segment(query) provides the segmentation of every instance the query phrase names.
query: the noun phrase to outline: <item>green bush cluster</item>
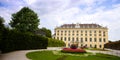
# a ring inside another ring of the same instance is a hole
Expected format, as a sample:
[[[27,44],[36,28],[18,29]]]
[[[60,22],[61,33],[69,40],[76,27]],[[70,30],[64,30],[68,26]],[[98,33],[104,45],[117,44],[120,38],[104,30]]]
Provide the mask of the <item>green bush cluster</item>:
[[[111,42],[110,42],[106,44],[105,43],[105,48],[113,49],[118,50],[120,50],[120,39],[119,41]]]
[[[65,46],[65,43],[63,41],[50,38],[48,38],[48,47],[60,47]]]
[[[4,30],[4,33],[2,35],[2,39],[0,45],[2,53],[13,51],[18,50],[22,50],[37,49],[43,49],[47,48],[48,44],[48,38],[36,35],[28,33],[22,33],[11,30]]]

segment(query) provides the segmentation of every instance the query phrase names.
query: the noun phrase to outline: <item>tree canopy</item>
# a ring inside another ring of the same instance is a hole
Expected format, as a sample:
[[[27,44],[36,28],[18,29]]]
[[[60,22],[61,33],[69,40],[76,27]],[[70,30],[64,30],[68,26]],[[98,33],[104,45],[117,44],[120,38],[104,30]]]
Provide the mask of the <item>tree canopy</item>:
[[[0,29],[4,28],[4,24],[2,23],[4,23],[4,19],[0,16]]]
[[[10,24],[11,27],[16,30],[22,32],[33,32],[37,30],[38,29],[39,21],[37,14],[32,10],[27,7],[23,7],[21,10],[16,13],[12,14],[12,18],[10,19],[12,19],[9,24]]]
[[[35,33],[41,35],[51,38],[51,31],[48,29],[44,27],[42,28],[37,30]]]

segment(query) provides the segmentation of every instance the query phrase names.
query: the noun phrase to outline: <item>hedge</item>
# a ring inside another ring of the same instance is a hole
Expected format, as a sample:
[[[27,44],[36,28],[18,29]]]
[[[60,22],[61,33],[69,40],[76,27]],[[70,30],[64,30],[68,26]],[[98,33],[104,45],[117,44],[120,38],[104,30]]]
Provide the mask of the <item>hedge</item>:
[[[119,41],[111,42],[110,42],[106,44],[105,43],[105,48],[113,49],[118,50],[120,50],[120,39]]]
[[[36,35],[32,34],[24,33],[16,32],[11,30],[7,30],[3,32],[5,33],[2,35],[1,45],[0,43],[2,53],[4,53],[17,50],[22,50],[37,49],[46,49],[48,45],[48,38]]]
[[[63,41],[55,39],[49,38],[48,39],[48,47],[60,47],[65,46],[65,43]]]

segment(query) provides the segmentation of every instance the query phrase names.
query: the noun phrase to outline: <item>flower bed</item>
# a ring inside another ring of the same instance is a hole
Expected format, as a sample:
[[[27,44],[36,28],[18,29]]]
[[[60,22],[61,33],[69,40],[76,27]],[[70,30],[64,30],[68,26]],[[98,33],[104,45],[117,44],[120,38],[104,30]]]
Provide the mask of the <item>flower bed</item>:
[[[80,48],[76,49],[67,48],[63,48],[62,52],[75,53],[86,53],[86,51],[85,50]]]

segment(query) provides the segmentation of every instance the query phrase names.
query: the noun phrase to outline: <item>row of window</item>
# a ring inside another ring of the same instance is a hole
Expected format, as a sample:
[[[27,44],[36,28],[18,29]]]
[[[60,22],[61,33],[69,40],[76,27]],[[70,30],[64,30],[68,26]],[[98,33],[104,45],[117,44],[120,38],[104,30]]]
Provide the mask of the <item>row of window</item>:
[[[84,47],[82,46],[93,48],[97,48],[97,45],[93,45],[95,46],[91,45],[93,44],[87,45],[88,44],[84,45],[82,43],[80,47]],[[102,49],[102,45],[98,45],[100,49],[101,47]],[[72,45],[68,44],[69,47]]]
[[[66,32],[71,33],[69,32],[75,33],[73,32],[80,33],[78,32],[84,33],[82,32],[88,33],[92,33],[92,32],[96,33],[97,31],[95,30],[96,31],[88,30],[90,31],[86,30],[74,31],[75,30],[72,31],[68,30],[60,31],[58,30],[55,32],[60,33],[58,32],[64,33],[62,32],[68,33]],[[98,31],[100,33],[103,33],[101,32],[105,33],[105,31]]]
[[[68,41],[72,41],[75,42],[75,41],[78,42],[84,42],[82,41],[88,42],[88,40],[91,42],[97,42],[98,41],[97,38],[84,38],[86,39],[80,38],[81,39],[77,38],[76,37],[76,41],[75,38],[72,38],[72,40],[69,36],[68,38]],[[67,41],[67,38],[65,36],[64,38],[62,37],[59,39],[59,37],[56,38],[59,40],[60,40]],[[99,38],[99,42],[102,42],[103,39],[103,42],[106,42],[106,39],[105,38],[101,39],[103,38]]]
[[[94,34],[76,34],[76,36],[80,36],[78,35],[85,36],[97,36],[97,34],[92,35]],[[107,36],[104,34],[99,34],[99,36]],[[57,33],[58,36],[60,34],[58,33]],[[71,34],[68,34],[69,37]],[[75,34],[72,34],[73,37]],[[60,35],[62,36],[63,34]],[[68,35],[66,34],[65,34],[64,35]],[[55,35],[56,35],[56,34],[55,34]]]

